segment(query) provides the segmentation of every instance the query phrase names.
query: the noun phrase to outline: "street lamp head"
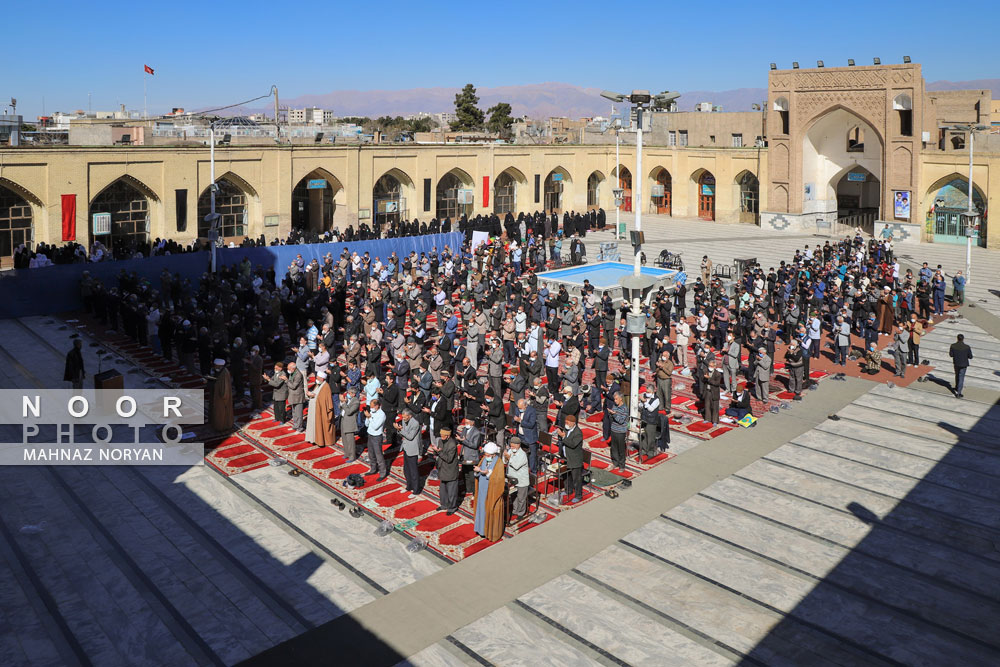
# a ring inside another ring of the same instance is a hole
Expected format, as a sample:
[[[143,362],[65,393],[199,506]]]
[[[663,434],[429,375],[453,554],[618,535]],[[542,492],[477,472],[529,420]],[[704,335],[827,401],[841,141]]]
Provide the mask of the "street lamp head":
[[[652,97],[648,90],[633,90],[628,99],[634,104],[647,104],[651,101]]]
[[[678,92],[664,91],[659,94],[653,96],[653,104],[657,107],[664,107],[669,106],[669,104],[677,99],[682,95]]]
[[[626,97],[625,95],[605,90],[599,94],[604,98],[610,100],[614,102],[621,102],[625,101]]]

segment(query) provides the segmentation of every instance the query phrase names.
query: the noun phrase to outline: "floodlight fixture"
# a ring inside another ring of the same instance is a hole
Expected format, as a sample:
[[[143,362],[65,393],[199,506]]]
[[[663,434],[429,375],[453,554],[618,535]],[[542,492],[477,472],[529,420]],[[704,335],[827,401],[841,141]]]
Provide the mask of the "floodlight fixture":
[[[855,66],[855,60],[853,59],[848,59],[848,66],[852,67]]]
[[[817,66],[818,68],[822,68],[824,67],[824,63],[823,60],[818,60],[817,62]]]

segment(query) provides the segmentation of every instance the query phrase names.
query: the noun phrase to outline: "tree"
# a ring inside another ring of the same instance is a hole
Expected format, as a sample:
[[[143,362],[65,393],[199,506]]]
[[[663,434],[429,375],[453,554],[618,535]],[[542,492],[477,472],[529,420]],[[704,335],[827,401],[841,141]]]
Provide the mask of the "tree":
[[[502,139],[509,139],[511,135],[511,130],[514,120],[510,115],[512,109],[510,104],[501,102],[488,109],[490,116],[486,126],[490,132],[499,134]]]
[[[465,85],[461,92],[455,95],[455,111],[457,119],[451,126],[451,130],[462,131],[472,131],[481,129],[484,121],[484,113],[476,106],[479,101],[475,87],[470,83]]]

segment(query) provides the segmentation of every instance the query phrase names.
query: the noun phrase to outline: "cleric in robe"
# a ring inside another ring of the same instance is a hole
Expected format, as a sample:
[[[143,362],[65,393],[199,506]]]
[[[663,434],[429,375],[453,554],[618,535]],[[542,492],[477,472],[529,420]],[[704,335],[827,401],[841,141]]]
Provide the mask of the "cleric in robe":
[[[502,538],[506,520],[504,499],[506,488],[504,465],[499,462],[499,446],[491,441],[485,445],[483,457],[474,469],[476,476],[475,519],[475,533],[494,543]]]
[[[306,392],[309,399],[305,437],[305,441],[320,447],[332,447],[336,439],[336,433],[333,398],[330,386],[326,381],[326,373],[321,372],[316,375],[316,383],[311,392]]]
[[[214,373],[210,380],[214,383],[212,387],[211,425],[215,431],[232,431],[234,424],[234,413],[232,391],[232,382],[230,372],[225,367],[225,361],[221,359],[214,359]]]

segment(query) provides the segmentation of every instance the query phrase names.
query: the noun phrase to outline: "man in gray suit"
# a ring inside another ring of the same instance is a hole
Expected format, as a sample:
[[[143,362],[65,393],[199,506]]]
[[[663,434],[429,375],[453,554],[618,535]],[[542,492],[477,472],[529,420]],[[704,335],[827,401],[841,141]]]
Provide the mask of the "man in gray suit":
[[[293,427],[297,432],[304,433],[305,429],[303,421],[304,409],[306,401],[305,390],[304,386],[305,382],[304,376],[297,366],[295,362],[289,362],[288,367],[288,378],[286,383],[288,388],[288,397],[287,401],[292,410],[293,423]]]
[[[408,408],[404,408],[402,412],[402,421],[399,431],[402,444],[404,477],[406,481],[406,490],[410,491],[412,497],[418,496],[422,491],[421,479],[418,467],[421,445],[421,424],[413,415],[412,411]]]
[[[478,358],[479,340],[480,332],[478,322],[473,318],[465,320],[468,322],[467,335],[467,356],[474,364],[478,365]]]
[[[727,338],[723,368],[723,375],[725,391],[731,394],[735,394],[737,389],[738,381],[738,377],[741,365],[741,348],[739,344],[735,339],[733,333],[728,333]]]
[[[834,333],[836,337],[835,363],[843,366],[847,366],[847,358],[851,342],[850,327],[845,320],[843,316],[838,316],[836,325],[834,329]]]
[[[346,459],[350,462],[357,459],[356,440],[358,429],[358,415],[360,407],[360,400],[357,388],[351,387],[342,400],[342,421],[341,426],[342,442]]]
[[[769,386],[771,377],[772,365],[772,360],[766,353],[766,348],[762,347],[758,349],[758,357],[755,365],[753,377],[755,385],[756,397],[761,401],[765,403],[769,400]]]
[[[498,341],[494,339],[493,346],[488,357],[488,374],[490,387],[493,391],[496,398],[501,401],[503,400],[503,389],[502,385],[503,367],[503,351]]]
[[[905,377],[907,351],[908,349],[909,333],[906,328],[902,326],[898,326],[894,338],[893,354],[895,367],[895,376],[900,377]]]

